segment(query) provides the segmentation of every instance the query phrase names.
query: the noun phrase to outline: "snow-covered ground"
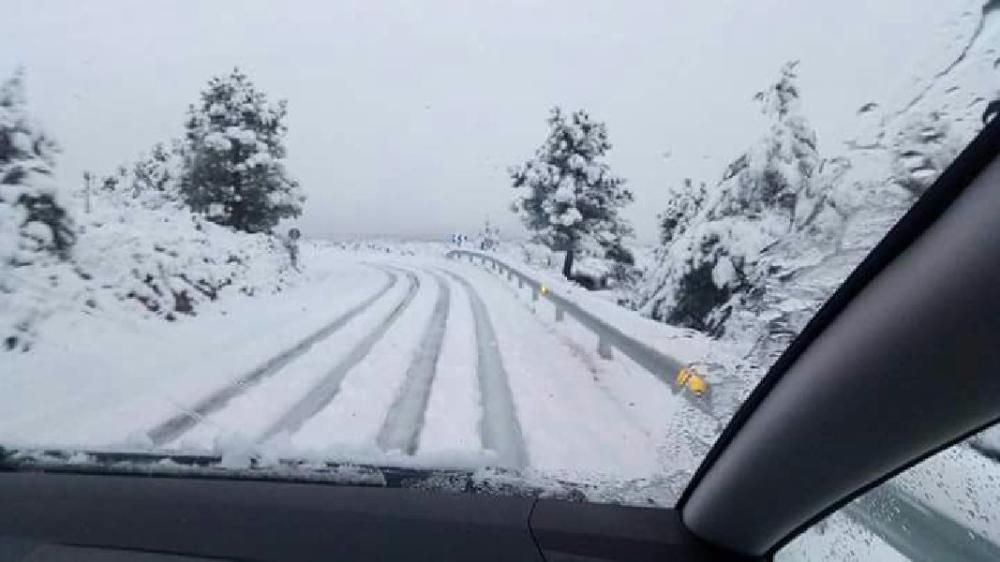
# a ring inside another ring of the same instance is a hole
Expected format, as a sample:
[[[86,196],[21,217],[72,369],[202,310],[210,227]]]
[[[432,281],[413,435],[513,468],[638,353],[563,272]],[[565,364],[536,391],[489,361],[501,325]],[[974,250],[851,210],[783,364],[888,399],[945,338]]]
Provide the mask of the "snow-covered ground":
[[[7,353],[0,358],[4,375],[0,406],[5,413],[0,423],[0,443],[24,442],[87,445],[122,443],[141,434],[145,428],[199,398],[206,391],[234,379],[295,344],[356,301],[375,291],[383,276],[377,270],[357,262],[316,260],[297,287],[278,293],[208,302],[197,316],[166,323],[161,318],[96,312],[83,315],[72,309],[55,311],[45,324],[45,334],[30,353]]]
[[[281,291],[249,297],[236,296],[203,303],[197,315],[168,322],[159,317],[94,312],[84,316],[71,309],[53,311],[32,351],[1,355],[4,378],[0,402],[0,443],[9,446],[220,454],[226,467],[245,467],[251,457],[468,470],[488,479],[497,477],[487,467],[515,468],[522,484],[573,483],[592,501],[672,506],[720,430],[721,423],[670,390],[668,384],[618,352],[610,360],[597,355],[597,337],[570,316],[558,322],[548,300],[532,300],[530,289],[480,264],[444,257],[448,246],[436,243],[376,244],[306,243],[302,273]],[[997,464],[965,448],[954,448],[912,470],[897,480],[903,490],[986,538],[996,542]],[[689,330],[654,322],[561,280],[557,275],[507,254],[501,258],[625,333],[685,363],[735,361],[741,350]],[[855,520],[837,514],[782,551],[781,560],[894,560],[903,558]],[[484,368],[484,353],[498,356],[499,369]],[[496,340],[481,342],[483,320]]]
[[[523,449],[522,472],[587,485],[596,499],[670,505],[718,430],[713,421],[672,392],[663,381],[619,354],[612,360],[597,357],[595,336],[571,320],[556,323],[549,305],[532,302],[528,292],[478,265],[445,258],[440,244],[381,245],[309,244],[303,257],[304,273],[282,291],[250,298],[237,296],[204,303],[196,315],[167,323],[161,318],[55,310],[47,320],[44,333],[30,352],[3,354],[4,392],[0,393],[0,442],[6,445],[161,450],[220,453],[232,459],[250,453],[346,462],[475,469],[502,464],[507,451],[490,449],[484,428],[495,426],[508,433],[514,447]],[[704,336],[649,321],[548,277],[552,286],[617,326],[686,361],[702,357],[710,343]],[[482,373],[477,314],[491,326],[501,368],[491,375]],[[414,436],[411,449],[387,446],[386,432]],[[429,374],[413,367],[429,349],[436,351]],[[337,327],[302,349],[298,344],[333,324]],[[410,387],[417,376],[430,381],[429,388]],[[508,388],[510,402],[496,399],[496,389]],[[205,400],[226,390],[224,400]],[[437,327],[443,329],[438,337],[427,336]],[[485,306],[478,313],[473,298]]]

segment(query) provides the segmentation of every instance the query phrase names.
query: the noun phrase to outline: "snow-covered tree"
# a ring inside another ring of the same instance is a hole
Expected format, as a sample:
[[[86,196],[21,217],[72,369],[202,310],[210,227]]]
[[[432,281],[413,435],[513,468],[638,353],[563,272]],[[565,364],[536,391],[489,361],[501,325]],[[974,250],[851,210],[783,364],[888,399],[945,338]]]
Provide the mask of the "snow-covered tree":
[[[816,206],[824,203],[822,191],[815,188],[814,181],[820,163],[815,134],[800,112],[794,62],[785,65],[777,82],[755,96],[770,122],[768,133],[750,150],[731,163],[717,186],[707,194],[696,215],[686,221],[676,209],[669,209],[660,219],[672,227],[658,255],[658,264],[641,296],[643,311],[653,318],[718,334],[722,331],[734,307],[762,297],[773,263],[764,257],[767,251],[810,217],[816,217]]]
[[[17,266],[28,265],[52,256],[66,259],[75,240],[75,235],[69,215],[60,202],[53,169],[58,148],[54,141],[43,132],[26,111],[22,72],[18,71],[0,87],[0,259],[7,265]]]
[[[267,232],[282,219],[300,215],[304,197],[298,183],[287,174],[282,160],[286,155],[283,138],[287,130],[284,120],[286,113],[286,101],[270,104],[263,92],[257,90],[245,74],[235,68],[228,76],[212,78],[201,95],[200,103],[189,108],[184,155],[185,168],[181,182],[182,195],[193,210],[206,214],[211,221],[249,232]]]
[[[659,224],[661,245],[667,246],[673,240],[675,235],[685,230],[688,224],[701,208],[705,201],[707,188],[704,182],[700,182],[696,187],[690,178],[686,178],[681,188],[675,188],[671,190],[666,208],[656,216]]]
[[[481,250],[494,250],[498,248],[500,243],[500,233],[499,228],[491,225],[489,219],[487,219],[482,230],[479,235],[479,245]]]
[[[801,113],[799,90],[795,82],[797,61],[783,65],[779,81],[767,89],[755,95],[755,99],[761,102],[764,115],[771,120],[770,133],[758,144],[745,161],[747,168],[740,175],[735,201],[754,213],[765,207],[781,210],[791,218],[803,214],[799,204],[808,206],[809,200],[799,202],[800,197],[805,191],[820,162],[815,133]]]
[[[613,262],[613,268],[619,266],[631,266],[635,264],[635,258],[632,252],[625,244],[626,240],[634,238],[634,229],[629,222],[621,220],[609,223],[606,227],[595,234],[596,241],[601,250],[597,254],[602,257]]]
[[[536,239],[554,250],[566,252],[563,268],[564,277],[571,278],[575,255],[584,247],[596,245],[604,250],[606,259],[620,259],[629,254],[622,244],[623,239],[631,235],[631,227],[619,214],[621,207],[633,201],[633,195],[625,186],[625,180],[612,174],[608,165],[603,159],[610,148],[605,124],[592,120],[585,111],[577,111],[567,118],[559,108],[553,108],[548,121],[550,130],[547,138],[533,158],[522,165],[510,169],[513,187],[525,191],[514,203],[514,210],[519,213],[526,227],[535,233]]]
[[[157,143],[151,150],[148,156],[142,155],[132,168],[132,177],[131,188],[133,197],[144,199],[145,204],[155,207],[170,202],[177,201],[180,197],[179,191],[180,169],[182,154],[182,147],[178,144],[170,149],[162,143]]]
[[[102,177],[100,184],[100,189],[105,192],[116,192],[125,188],[128,182],[129,170],[123,165],[119,165],[112,174]]]

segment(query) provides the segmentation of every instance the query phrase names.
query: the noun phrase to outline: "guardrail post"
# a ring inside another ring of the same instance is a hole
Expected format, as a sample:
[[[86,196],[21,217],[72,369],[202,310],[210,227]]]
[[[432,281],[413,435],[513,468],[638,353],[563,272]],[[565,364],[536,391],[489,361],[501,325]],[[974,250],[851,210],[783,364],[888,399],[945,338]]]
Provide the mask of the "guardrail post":
[[[556,304],[555,313],[555,322],[562,322],[565,317],[565,309],[560,306]]]
[[[514,280],[513,279],[513,271],[509,269],[507,269],[507,277],[508,281]]]
[[[609,341],[603,336],[599,336],[597,352],[600,357],[604,359],[612,359],[613,357],[612,347]]]
[[[523,289],[524,285],[524,280],[522,277],[518,277],[518,287],[519,289]]]
[[[532,290],[532,301],[538,301],[539,299],[539,291],[538,287],[533,287]]]

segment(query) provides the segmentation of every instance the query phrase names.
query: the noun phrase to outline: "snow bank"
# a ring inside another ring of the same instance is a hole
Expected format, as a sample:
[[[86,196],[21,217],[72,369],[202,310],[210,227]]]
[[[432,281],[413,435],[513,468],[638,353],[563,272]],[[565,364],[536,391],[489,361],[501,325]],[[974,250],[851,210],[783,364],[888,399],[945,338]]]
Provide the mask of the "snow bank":
[[[184,209],[172,206],[151,209],[117,200],[113,194],[95,196],[92,212],[79,215],[79,241],[73,258],[79,270],[94,280],[92,302],[98,307],[122,306],[175,321],[180,314],[194,314],[201,304],[227,294],[253,295],[258,293],[279,291],[295,273],[291,268],[288,255],[273,237],[263,234],[240,233],[204,220]]]
[[[16,338],[16,345],[7,345],[8,349],[30,350],[38,342],[47,319],[57,314],[158,317],[171,322],[194,315],[204,303],[232,295],[248,296],[280,291],[298,275],[291,267],[288,255],[279,242],[269,235],[239,233],[206,221],[175,205],[147,206],[139,200],[122,199],[120,193],[98,193],[91,196],[89,213],[81,201],[74,210],[76,244],[67,260],[49,260],[22,267],[5,267],[3,274],[4,291],[0,292],[0,329],[5,337]]]

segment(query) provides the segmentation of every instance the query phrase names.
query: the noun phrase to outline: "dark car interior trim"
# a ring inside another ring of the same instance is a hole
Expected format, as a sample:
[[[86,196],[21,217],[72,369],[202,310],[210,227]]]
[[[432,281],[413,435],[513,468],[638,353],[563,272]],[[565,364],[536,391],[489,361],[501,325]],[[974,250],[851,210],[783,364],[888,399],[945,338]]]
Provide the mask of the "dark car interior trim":
[[[524,560],[619,560],[744,561],[761,559],[729,554],[709,546],[686,530],[676,510],[627,507],[544,499],[406,489],[279,482],[107,474],[101,475],[28,470],[0,472],[0,561],[43,560],[36,552],[87,553],[89,562],[126,560],[122,553],[139,552],[214,559],[286,562],[341,560]],[[55,549],[52,545],[67,545],[87,550]]]

